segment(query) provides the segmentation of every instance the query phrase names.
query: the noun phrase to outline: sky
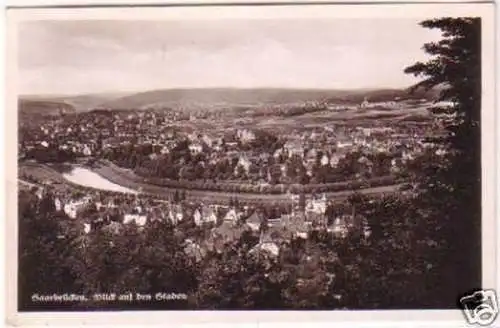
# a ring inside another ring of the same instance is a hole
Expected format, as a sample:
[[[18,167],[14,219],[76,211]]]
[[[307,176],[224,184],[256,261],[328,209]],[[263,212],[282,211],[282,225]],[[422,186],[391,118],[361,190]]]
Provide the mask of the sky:
[[[373,88],[395,88],[406,87],[417,82],[416,78],[403,73],[404,68],[418,60],[428,59],[422,49],[423,43],[440,39],[440,33],[423,28],[414,19],[370,19],[274,20],[153,21],[33,21],[20,23],[18,45],[19,90],[21,94],[78,94],[107,92],[140,91],[169,88],[231,87],[248,88],[264,87],[342,89]]]

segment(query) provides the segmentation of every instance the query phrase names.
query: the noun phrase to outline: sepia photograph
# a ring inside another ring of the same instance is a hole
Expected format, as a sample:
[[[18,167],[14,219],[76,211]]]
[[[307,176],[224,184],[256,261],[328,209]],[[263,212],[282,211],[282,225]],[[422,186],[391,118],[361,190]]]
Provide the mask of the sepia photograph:
[[[495,293],[484,292],[497,268],[484,269],[485,254],[491,258],[495,224],[491,160],[485,161],[485,148],[491,152],[494,130],[484,135],[494,116],[491,73],[484,73],[493,63],[491,39],[493,6],[487,4],[454,15],[431,10],[405,15],[396,10],[346,15],[295,15],[257,14],[237,15],[241,12],[227,7],[221,17],[205,15],[142,16],[135,7],[123,15],[97,15],[78,9],[41,9],[29,16],[19,9],[10,22],[12,73],[8,82],[14,101],[12,133],[13,183],[13,226],[15,312],[169,311],[190,310],[286,311],[441,310],[466,311],[462,323],[492,323],[499,311]],[[488,318],[474,317],[478,294],[494,303]],[[258,12],[271,13],[270,8],[259,8]],[[207,10],[184,8],[185,12]]]

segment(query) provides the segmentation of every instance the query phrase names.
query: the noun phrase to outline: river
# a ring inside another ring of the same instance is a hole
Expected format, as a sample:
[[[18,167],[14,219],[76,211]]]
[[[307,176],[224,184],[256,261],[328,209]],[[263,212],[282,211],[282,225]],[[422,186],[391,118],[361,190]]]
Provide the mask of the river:
[[[114,192],[118,192],[135,194],[139,193],[137,191],[127,188],[111,182],[105,179],[96,173],[88,169],[80,167],[75,167],[68,173],[64,173],[63,176],[65,179],[75,184],[96,189],[105,190]]]

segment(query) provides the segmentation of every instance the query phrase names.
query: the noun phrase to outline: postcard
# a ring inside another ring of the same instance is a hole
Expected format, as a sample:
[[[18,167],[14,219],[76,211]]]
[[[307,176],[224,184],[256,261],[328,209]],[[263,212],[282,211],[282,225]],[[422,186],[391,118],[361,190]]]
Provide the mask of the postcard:
[[[7,11],[7,152],[8,322],[13,324],[178,323],[218,322],[272,324],[277,321],[317,321],[348,324],[395,322],[406,326],[420,322],[481,325],[493,324],[498,315],[495,208],[494,7],[490,3],[446,4],[367,4],[253,5],[13,8]]]

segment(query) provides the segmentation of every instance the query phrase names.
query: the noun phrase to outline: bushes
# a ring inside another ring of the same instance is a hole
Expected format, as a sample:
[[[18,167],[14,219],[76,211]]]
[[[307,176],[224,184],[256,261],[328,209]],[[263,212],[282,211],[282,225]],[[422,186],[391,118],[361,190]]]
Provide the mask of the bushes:
[[[376,187],[398,183],[398,179],[394,176],[386,176],[373,178],[365,180],[354,180],[338,182],[317,184],[294,184],[288,185],[278,184],[274,185],[227,182],[215,182],[212,180],[198,180],[194,181],[184,180],[177,180],[144,176],[145,170],[139,168],[133,173],[125,170],[111,163],[107,162],[105,164],[113,173],[137,183],[159,186],[178,189],[193,189],[217,192],[240,193],[267,194],[275,195],[290,192],[295,194],[302,193],[319,193],[336,192],[348,190],[356,190],[365,188]]]

